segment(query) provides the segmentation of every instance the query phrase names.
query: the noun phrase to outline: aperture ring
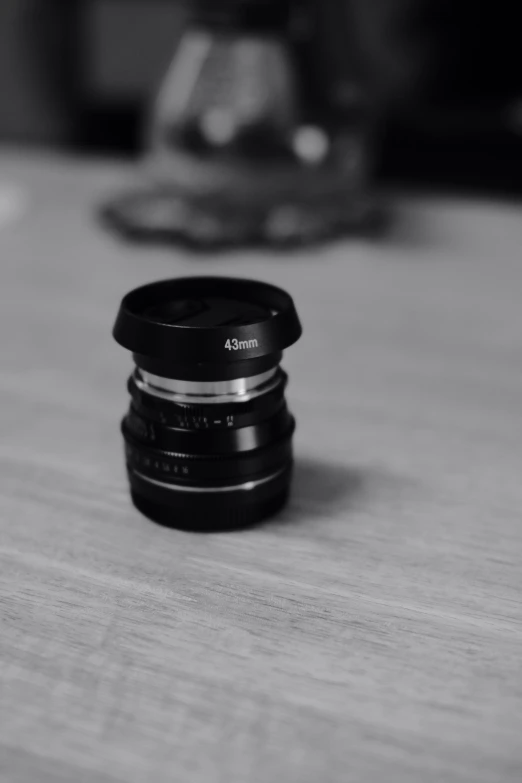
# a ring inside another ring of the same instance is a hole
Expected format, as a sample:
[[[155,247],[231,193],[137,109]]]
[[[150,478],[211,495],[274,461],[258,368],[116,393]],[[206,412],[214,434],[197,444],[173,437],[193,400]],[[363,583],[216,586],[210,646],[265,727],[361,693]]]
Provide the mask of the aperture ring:
[[[256,424],[239,428],[232,428],[189,430],[170,427],[153,422],[141,416],[133,408],[123,420],[122,427],[124,435],[128,434],[138,441],[163,451],[187,453],[187,454],[226,455],[230,453],[243,453],[262,447],[283,437],[289,432],[293,432],[294,421],[284,403],[276,414]]]

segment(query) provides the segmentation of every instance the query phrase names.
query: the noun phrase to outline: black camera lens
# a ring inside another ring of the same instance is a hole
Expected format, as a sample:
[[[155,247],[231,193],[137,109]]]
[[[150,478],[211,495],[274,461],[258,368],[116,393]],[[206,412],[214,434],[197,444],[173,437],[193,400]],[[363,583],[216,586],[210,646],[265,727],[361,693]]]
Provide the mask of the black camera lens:
[[[173,527],[198,530],[228,529],[253,524],[277,512],[288,498],[292,469],[292,438],[296,424],[284,400],[287,377],[280,367],[283,351],[298,340],[302,330],[292,299],[287,293],[271,285],[248,280],[219,277],[195,277],[160,281],[132,291],[123,299],[113,332],[116,341],[133,353],[136,369],[129,380],[130,408],[122,423],[131,496],[136,507],[152,520]]]

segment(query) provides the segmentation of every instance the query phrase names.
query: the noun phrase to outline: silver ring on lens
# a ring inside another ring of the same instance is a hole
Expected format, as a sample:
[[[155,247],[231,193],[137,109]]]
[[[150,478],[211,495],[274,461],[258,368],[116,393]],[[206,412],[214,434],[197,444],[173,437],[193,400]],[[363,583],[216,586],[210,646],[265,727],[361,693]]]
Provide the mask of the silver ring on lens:
[[[280,383],[281,373],[278,366],[263,373],[251,377],[220,381],[188,381],[164,378],[147,372],[141,369],[137,369],[134,375],[136,386],[144,393],[179,404],[225,404],[247,402],[271,391]]]
[[[250,491],[258,487],[268,483],[276,479],[286,471],[287,467],[286,467],[266,477],[259,479],[250,481],[240,484],[207,487],[203,487],[163,482],[149,477],[133,469],[134,475],[144,481],[159,487],[170,490],[198,494],[202,494],[223,493],[239,491]]]

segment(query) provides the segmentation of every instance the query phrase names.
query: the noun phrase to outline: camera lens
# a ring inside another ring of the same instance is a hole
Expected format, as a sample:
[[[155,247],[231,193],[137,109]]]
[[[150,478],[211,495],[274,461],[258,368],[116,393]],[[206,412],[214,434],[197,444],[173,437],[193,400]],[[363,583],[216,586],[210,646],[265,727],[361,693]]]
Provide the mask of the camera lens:
[[[173,527],[200,530],[228,529],[253,524],[277,512],[288,498],[292,469],[292,438],[296,424],[284,400],[287,377],[280,365],[283,350],[299,340],[302,329],[291,297],[280,288],[249,280],[219,277],[193,277],[156,282],[134,290],[123,299],[113,332],[116,341],[132,352],[136,367],[128,383],[131,400],[130,408],[122,423],[128,474],[133,502],[140,511],[156,522]]]

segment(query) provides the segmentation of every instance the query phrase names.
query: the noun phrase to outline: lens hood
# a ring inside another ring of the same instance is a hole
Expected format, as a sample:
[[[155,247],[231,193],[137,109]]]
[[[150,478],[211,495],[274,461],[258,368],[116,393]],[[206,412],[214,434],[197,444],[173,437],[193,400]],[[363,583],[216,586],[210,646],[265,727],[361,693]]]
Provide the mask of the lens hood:
[[[303,331],[292,299],[286,292],[272,285],[243,279],[220,277],[191,277],[156,282],[131,291],[122,301],[113,333],[118,343],[138,356],[174,362],[179,365],[211,364],[215,366],[260,358],[279,353],[296,342]]]

